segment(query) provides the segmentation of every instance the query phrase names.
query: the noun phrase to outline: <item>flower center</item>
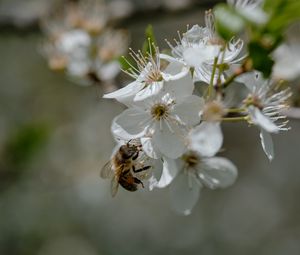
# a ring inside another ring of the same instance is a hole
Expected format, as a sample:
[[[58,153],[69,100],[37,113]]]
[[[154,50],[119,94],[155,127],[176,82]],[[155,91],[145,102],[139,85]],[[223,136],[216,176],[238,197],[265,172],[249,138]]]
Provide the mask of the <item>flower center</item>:
[[[157,104],[153,106],[151,110],[151,114],[154,119],[159,120],[163,118],[167,117],[168,113],[168,109],[167,105],[163,104]]]
[[[145,81],[146,86],[147,86],[154,82],[162,81],[163,79],[162,75],[161,74],[160,70],[156,69],[158,68],[153,68],[153,70],[152,70],[148,73],[146,78]]]
[[[206,103],[204,108],[203,115],[203,119],[207,121],[217,121],[221,119],[226,113],[226,112],[222,103],[214,100],[215,101],[213,101]]]
[[[200,163],[200,159],[198,155],[194,152],[191,151],[187,153],[182,156],[182,160],[185,162],[187,169],[190,168],[194,169],[193,168]]]

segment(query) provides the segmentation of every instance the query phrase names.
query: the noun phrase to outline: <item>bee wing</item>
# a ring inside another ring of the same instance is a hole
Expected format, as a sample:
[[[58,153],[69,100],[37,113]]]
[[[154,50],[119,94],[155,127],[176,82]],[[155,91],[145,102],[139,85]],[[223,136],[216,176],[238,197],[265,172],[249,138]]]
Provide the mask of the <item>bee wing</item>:
[[[119,180],[117,176],[115,176],[112,178],[111,185],[111,193],[112,197],[115,197],[117,193],[119,185]]]
[[[102,168],[100,172],[100,177],[104,179],[111,178],[114,176],[114,170],[113,170],[111,161],[110,161],[106,163]]]

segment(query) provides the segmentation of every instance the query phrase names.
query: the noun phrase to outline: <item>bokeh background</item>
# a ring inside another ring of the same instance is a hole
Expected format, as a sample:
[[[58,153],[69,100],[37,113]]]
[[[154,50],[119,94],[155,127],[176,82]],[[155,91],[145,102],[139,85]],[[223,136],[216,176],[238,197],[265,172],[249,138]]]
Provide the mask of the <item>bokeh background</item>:
[[[243,124],[223,124],[225,139],[223,154],[234,162],[239,170],[239,178],[233,186],[224,190],[204,190],[201,199],[191,215],[187,217],[177,215],[169,208],[168,189],[130,193],[120,189],[116,199],[110,197],[109,182],[98,178],[101,167],[109,158],[115,144],[109,130],[112,119],[123,110],[123,106],[111,100],[103,100],[101,86],[82,87],[75,84],[63,74],[50,71],[45,60],[38,50],[43,36],[38,25],[38,19],[47,13],[56,0],[1,0],[0,5],[0,214],[0,255],[90,255],[137,254],[141,255],[160,254],[177,254],[284,255],[300,255],[300,153],[300,119],[290,120],[291,131],[274,136],[276,157],[270,164],[261,149],[258,130]],[[186,24],[203,24],[204,10],[212,6],[217,1],[170,0],[160,1],[118,0],[109,2],[118,20],[117,26],[128,29],[131,35],[131,48],[139,49],[144,41],[144,29],[149,23],[153,25],[160,46],[167,47],[163,39],[176,37],[177,30],[185,31]]]

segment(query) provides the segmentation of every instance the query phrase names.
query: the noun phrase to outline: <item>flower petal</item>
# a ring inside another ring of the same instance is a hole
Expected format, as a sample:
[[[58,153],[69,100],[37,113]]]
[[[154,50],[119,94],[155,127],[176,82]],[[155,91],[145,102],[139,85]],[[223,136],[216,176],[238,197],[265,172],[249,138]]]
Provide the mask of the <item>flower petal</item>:
[[[248,106],[248,111],[254,124],[258,125],[266,131],[269,132],[274,133],[278,133],[279,131],[279,129],[269,118],[262,114],[262,113],[257,107],[251,106],[249,108]]]
[[[111,131],[116,141],[124,144],[125,143],[129,140],[131,139],[135,139],[136,137],[136,135],[134,135],[130,134],[123,129],[120,125],[113,120],[111,128]]]
[[[185,145],[184,130],[182,130],[177,125],[170,122],[166,123],[168,122],[164,121],[158,122],[157,121],[155,128],[155,132],[153,136],[153,142],[157,147],[160,151],[163,154],[168,157],[173,159],[177,158],[183,154],[186,149]]]
[[[153,139],[150,137],[143,137],[139,140],[141,140],[142,148],[143,146],[143,151],[150,157],[156,159],[160,158],[160,153],[158,149],[153,142]]]
[[[238,13],[246,19],[259,25],[266,23],[268,20],[269,16],[260,8],[259,7],[253,8],[250,6],[245,6],[241,8],[237,8]]]
[[[200,193],[202,186],[199,181],[196,180],[195,176],[190,175],[186,174],[182,171],[175,179],[170,186],[170,194],[171,204],[175,211],[181,214],[185,215],[189,215],[199,199]]]
[[[221,157],[214,157],[210,158],[207,158],[203,159],[203,161],[200,167],[201,169],[199,172],[199,177],[205,185],[206,186],[212,189],[219,188],[225,188],[233,184],[237,178],[238,172],[236,167],[232,162],[225,158]]]
[[[255,93],[256,93],[262,89],[262,86],[266,86],[268,83],[267,81],[263,79],[262,73],[261,73],[257,71],[252,71],[254,72],[249,72],[241,75],[239,76],[235,79],[237,82],[244,83],[244,85],[248,88],[250,92]]]
[[[163,188],[169,185],[177,175],[177,174],[179,170],[177,163],[175,159],[172,159],[165,157],[163,159],[163,171],[161,177],[158,182],[155,186],[159,188]]]
[[[186,62],[188,65],[196,68],[201,66],[204,62],[215,58],[218,54],[220,50],[220,47],[218,46],[200,46],[193,48],[188,48],[183,51],[183,57]]]
[[[261,129],[260,136],[262,147],[269,160],[272,161],[274,157],[274,148],[272,138],[270,134],[263,129]]]
[[[297,78],[300,74],[300,48],[299,44],[293,43],[289,45],[285,44],[280,45],[274,52],[273,55],[274,59],[276,60],[273,69],[273,74],[275,78],[289,80],[293,80]],[[293,63],[292,65],[289,63]]]
[[[204,104],[204,99],[195,95],[194,95],[189,96],[178,99],[182,102],[175,105],[172,113],[176,115],[183,123],[184,124],[188,126],[192,126],[198,124],[200,121],[200,113],[203,108]]]
[[[141,109],[137,108],[131,108],[126,110],[116,117],[113,121],[115,127],[122,129],[129,134],[135,137],[135,138],[143,136],[146,130],[149,126],[151,119],[150,115],[146,112]]]
[[[159,160],[151,160],[152,163],[150,164],[148,164],[152,166],[152,175],[148,180],[148,186],[150,191],[157,187],[158,182],[161,178],[163,171],[163,164],[161,159],[157,159]]]
[[[190,140],[190,145],[191,149],[197,151],[201,156],[208,157],[214,156],[220,149],[222,145],[223,141],[223,136],[219,122],[203,122],[198,126],[196,127],[191,131],[189,136]]]
[[[183,61],[170,56],[165,54],[160,54],[160,58],[166,60],[170,62],[170,63],[167,67],[163,72],[161,72],[162,75],[164,80],[167,81],[177,80],[182,78],[188,74],[190,69]]]
[[[113,92],[103,95],[103,98],[110,98],[110,99],[114,98],[118,101],[122,103],[127,104],[131,102],[136,94],[137,93],[141,90],[143,85],[142,84],[135,81],[122,88]]]
[[[163,81],[161,82],[153,82],[150,84],[145,86],[144,88],[137,92],[135,96],[134,97],[134,101],[141,101],[152,96],[156,95],[160,92],[163,87]]]
[[[164,83],[164,92],[168,93],[172,96],[176,98],[180,98],[185,96],[189,96],[193,94],[194,88],[194,84],[190,73],[178,80],[174,80],[167,82]]]

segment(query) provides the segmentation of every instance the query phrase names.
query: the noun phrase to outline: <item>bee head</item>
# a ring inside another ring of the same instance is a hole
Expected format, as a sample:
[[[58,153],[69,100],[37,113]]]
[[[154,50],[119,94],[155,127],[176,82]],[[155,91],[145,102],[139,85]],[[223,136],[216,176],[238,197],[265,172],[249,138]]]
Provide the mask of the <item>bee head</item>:
[[[128,159],[129,159],[136,155],[138,151],[139,151],[138,146],[128,143],[126,145],[122,145],[120,148],[120,152],[122,153],[123,158]]]

